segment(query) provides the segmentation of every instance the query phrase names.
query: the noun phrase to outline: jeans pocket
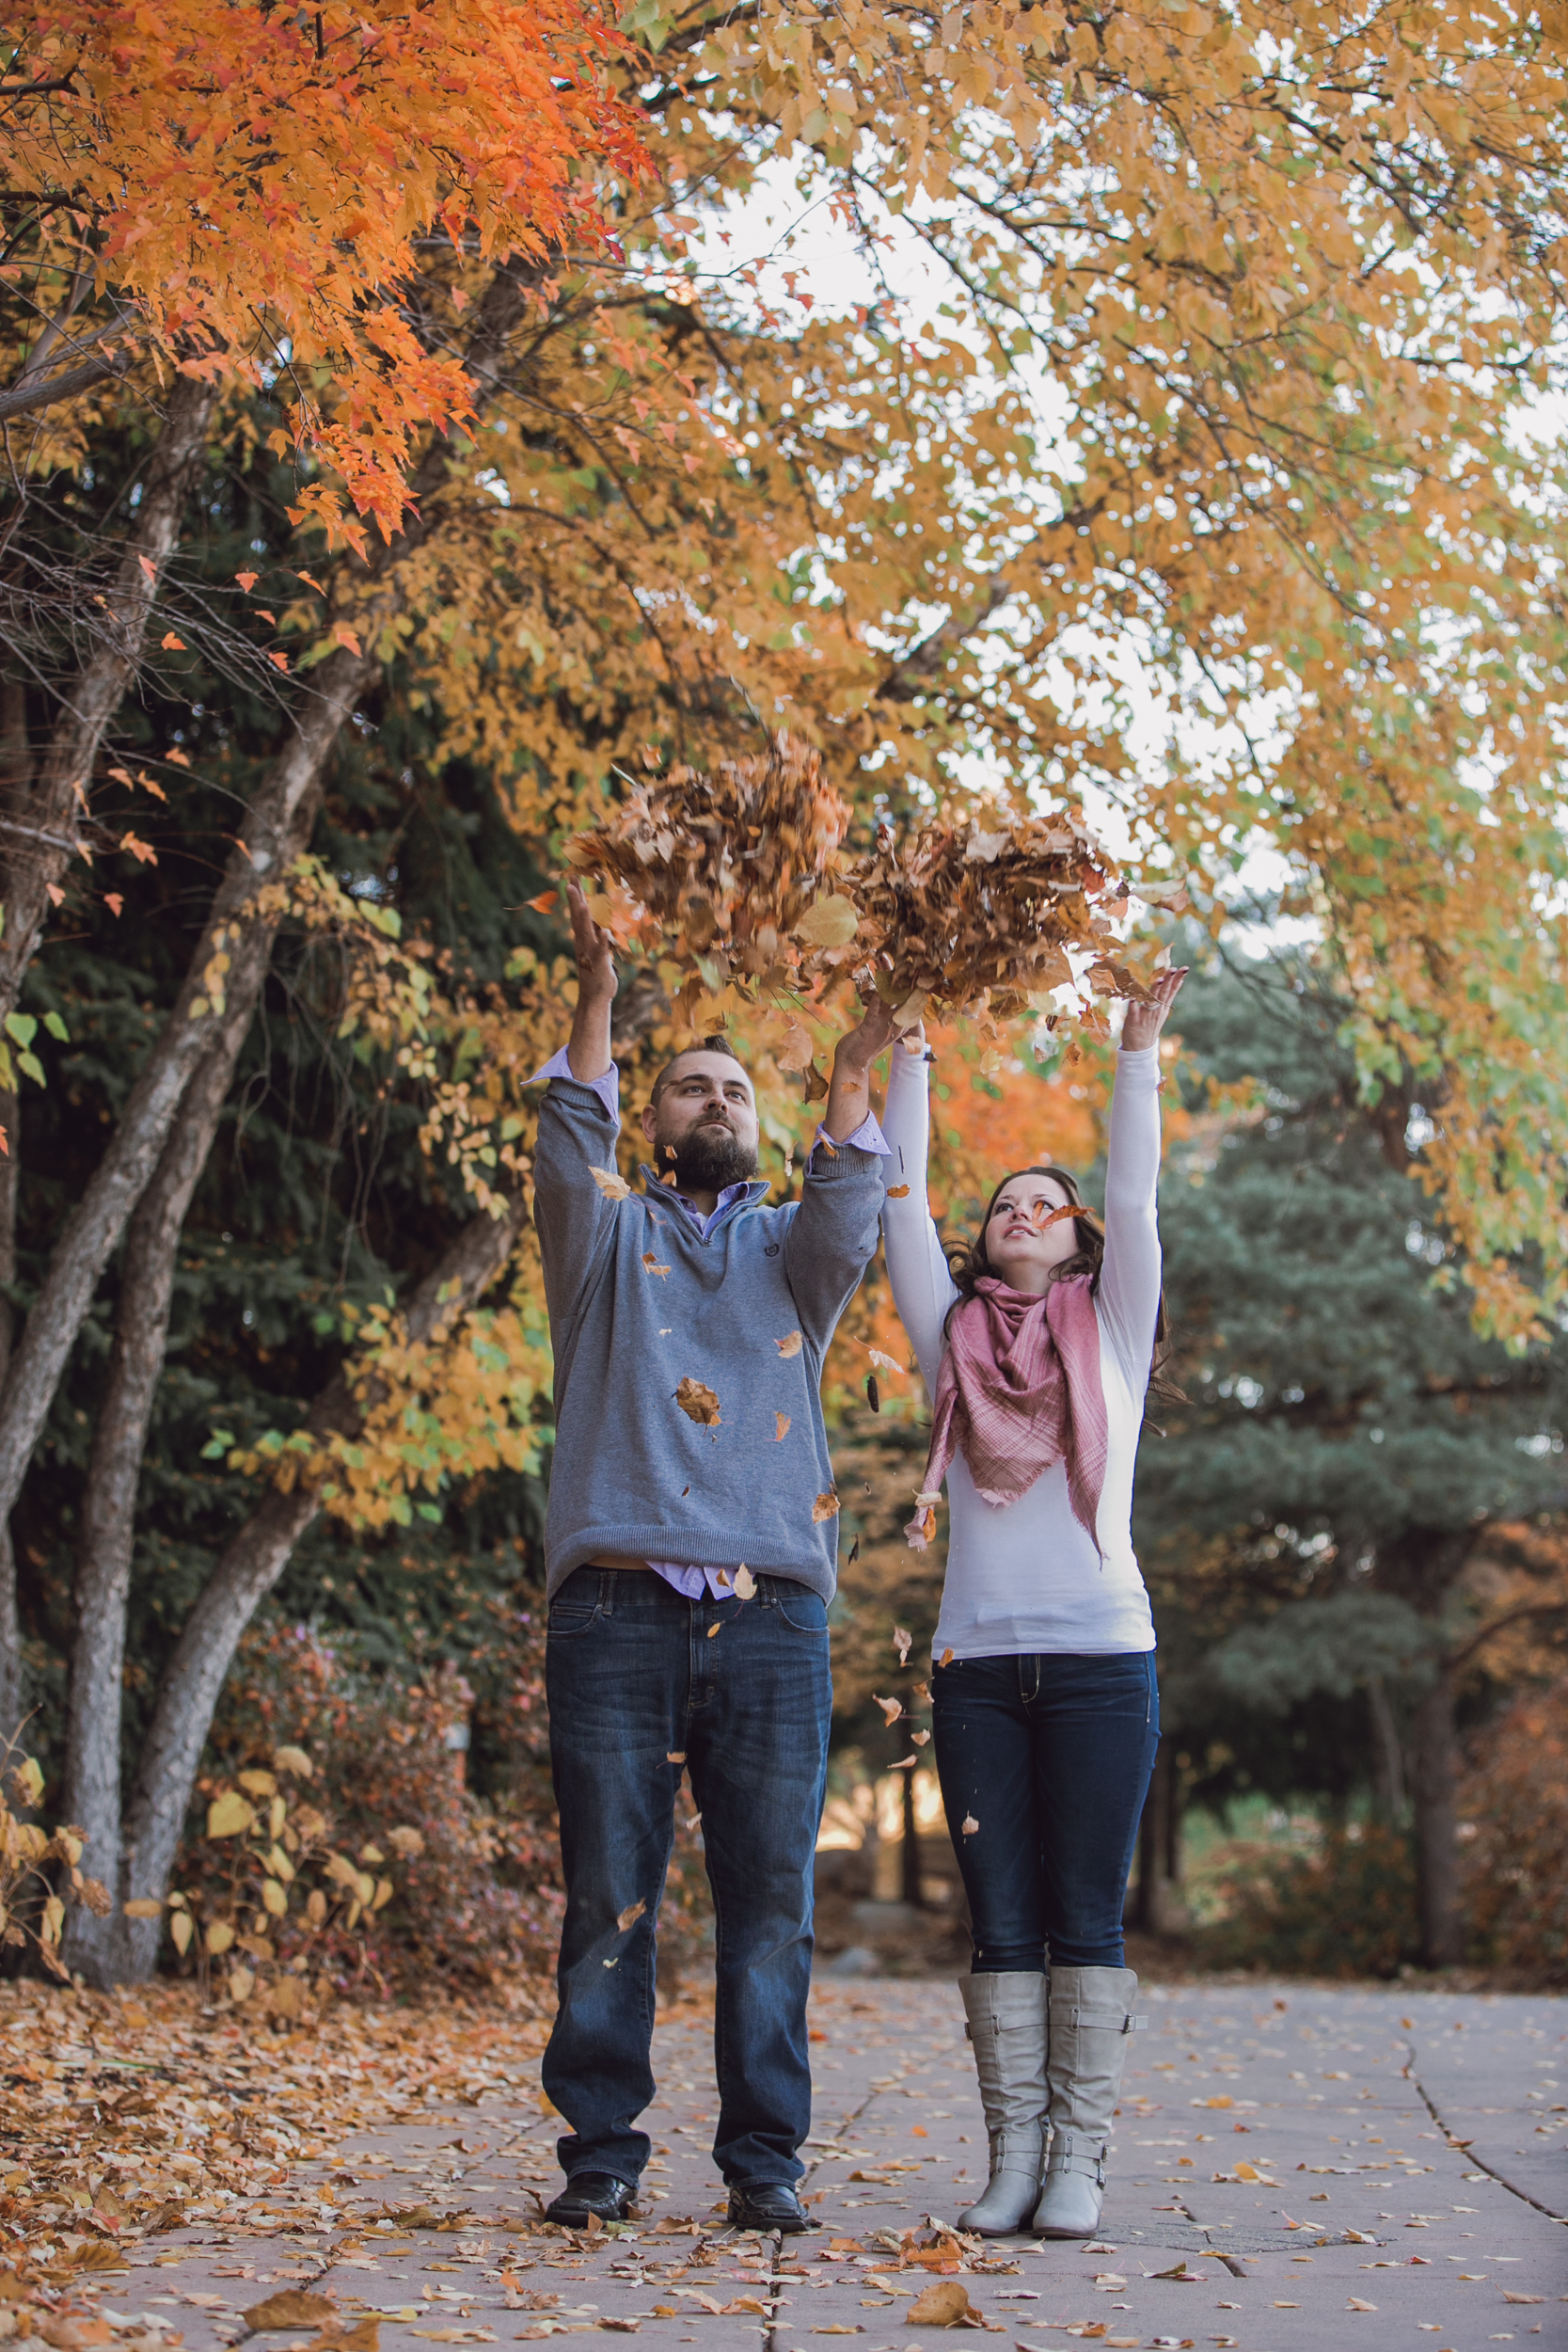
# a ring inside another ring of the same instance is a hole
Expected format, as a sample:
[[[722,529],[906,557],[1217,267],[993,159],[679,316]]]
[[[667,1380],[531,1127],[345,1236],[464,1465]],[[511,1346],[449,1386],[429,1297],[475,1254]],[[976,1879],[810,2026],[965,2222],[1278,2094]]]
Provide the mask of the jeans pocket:
[[[601,1611],[595,1606],[562,1605],[558,1603],[550,1606],[546,1628],[547,1637],[551,1642],[570,1639],[588,1633],[599,1620]]]
[[[790,1589],[780,1587],[775,1604],[780,1619],[794,1631],[828,1640],[827,1605],[822,1597],[807,1588],[797,1585]]]

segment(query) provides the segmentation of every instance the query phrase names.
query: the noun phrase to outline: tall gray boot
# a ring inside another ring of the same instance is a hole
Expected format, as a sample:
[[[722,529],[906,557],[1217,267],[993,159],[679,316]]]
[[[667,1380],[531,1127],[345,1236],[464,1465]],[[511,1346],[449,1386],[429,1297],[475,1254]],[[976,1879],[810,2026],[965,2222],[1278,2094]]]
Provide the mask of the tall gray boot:
[[[1131,2014],[1139,1980],[1129,1969],[1056,1967],[1052,1973],[1049,2010],[1049,2118],[1052,2135],[1044,2185],[1034,2217],[1035,2233],[1051,2238],[1090,2239],[1099,2230],[1111,2123],[1119,2092],[1129,2035],[1147,2026],[1148,2019]]]
[[[958,2216],[959,2228],[988,2236],[1002,2235],[1026,2228],[1038,2194],[1045,2153],[1047,2089],[1047,1976],[1034,1973],[987,1973],[959,1979],[975,2059],[989,2137],[990,2178],[987,2189],[974,2205]]]

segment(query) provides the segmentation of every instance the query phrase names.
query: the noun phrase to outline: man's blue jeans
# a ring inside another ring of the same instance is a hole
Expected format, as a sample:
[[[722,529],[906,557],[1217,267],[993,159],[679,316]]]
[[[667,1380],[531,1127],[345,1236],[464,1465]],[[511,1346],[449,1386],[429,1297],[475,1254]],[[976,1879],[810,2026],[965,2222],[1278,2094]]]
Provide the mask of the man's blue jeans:
[[[565,1580],[550,1607],[546,1661],[552,1760],[567,1898],[558,1977],[559,2012],[541,2070],[544,2089],[572,2128],[557,2144],[566,2175],[598,2170],[636,2184],[651,2143],[634,2122],[655,2094],[649,2047],[655,2016],[656,1919],[673,1841],[673,1804],[684,1761],[699,1810],[716,1916],[715,2058],[721,2106],[713,2153],[725,2183],[748,2187],[794,2183],[803,2175],[795,2152],[811,2126],[806,2008],[813,1947],[813,1866],[824,1794],[832,1692],[825,1602],[801,1583],[761,1576],[752,1598],[688,1601],[655,1573],[582,1567]]]
[[[971,1910],[974,1973],[1039,1972],[1051,1962],[1058,1965],[1120,1967],[1124,1961],[1122,1913],[1133,1847],[1159,1740],[1158,1688],[1152,1651],[1108,1655],[1002,1655],[953,1661],[932,1676],[934,1746],[945,1812]]]

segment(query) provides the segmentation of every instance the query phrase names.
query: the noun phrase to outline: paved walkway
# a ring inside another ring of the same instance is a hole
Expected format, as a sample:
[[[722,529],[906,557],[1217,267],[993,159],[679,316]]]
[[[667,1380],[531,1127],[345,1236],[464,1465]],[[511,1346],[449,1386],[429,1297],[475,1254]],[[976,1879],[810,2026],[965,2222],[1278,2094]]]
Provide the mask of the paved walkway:
[[[1568,2352],[1568,2000],[1245,1985],[1150,1987],[1139,2000],[1152,2026],[1132,2045],[1101,2238],[1086,2248],[1016,2240],[960,2249],[941,2232],[985,2176],[984,2136],[958,1996],[948,1983],[853,1981],[822,1983],[812,2008],[817,2096],[806,2193],[824,2229],[781,2244],[729,2233],[707,2151],[716,2106],[707,2027],[680,2020],[659,2028],[655,2158],[641,2222],[585,2243],[537,2227],[535,2200],[554,2193],[553,2122],[524,2091],[361,2135],[321,2172],[335,2193],[315,2229],[272,2225],[261,2203],[224,2227],[149,2240],[134,2280],[103,2295],[175,2323],[192,2352],[234,2341],[256,2305],[288,2288],[332,2300],[328,2342],[378,2352],[421,2352],[424,2344],[534,2343],[563,2332],[636,2332],[651,2345],[745,2346],[748,2352],[816,2352],[818,2338],[854,2336],[867,2352],[898,2352],[950,2342],[929,2291],[1017,2346],[1238,2347],[1238,2351],[1477,2352],[1496,2343]],[[326,2313],[299,2305],[259,2342],[284,2352]]]

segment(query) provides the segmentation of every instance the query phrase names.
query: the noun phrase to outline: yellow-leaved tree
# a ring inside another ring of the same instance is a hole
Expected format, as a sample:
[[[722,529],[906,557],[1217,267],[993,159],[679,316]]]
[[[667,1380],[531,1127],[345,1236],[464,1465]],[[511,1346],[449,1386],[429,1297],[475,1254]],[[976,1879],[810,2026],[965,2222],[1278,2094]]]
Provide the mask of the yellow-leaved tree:
[[[277,884],[312,847],[327,790],[377,728],[417,727],[425,769],[483,774],[546,876],[565,839],[641,775],[749,751],[781,726],[817,744],[865,839],[874,809],[900,820],[983,773],[996,801],[1104,799],[1148,892],[1185,890],[1212,922],[1264,855],[1291,911],[1316,924],[1349,1000],[1363,1084],[1398,1120],[1492,1326],[1523,1338],[1562,1285],[1565,1244],[1554,1177],[1568,1120],[1559,1056],[1542,1051],[1559,1021],[1560,464],[1545,408],[1560,294],[1561,27],[1500,7],[1277,5],[766,6],[741,18],[639,0],[635,85],[657,176],[612,190],[620,250],[524,267],[468,237],[416,241],[398,299],[422,350],[463,359],[469,415],[415,453],[402,529],[363,554],[287,522],[356,488],[329,471],[353,395],[346,373],[317,388],[323,435],[283,499],[262,489],[265,434],[286,428],[287,387],[216,409],[198,433],[212,484],[251,483],[248,550],[220,578],[189,493],[158,493],[187,565],[164,575],[153,722],[122,718],[73,780],[67,806],[118,856],[137,774],[166,795],[135,838],[166,858],[199,827],[238,836],[75,1200],[38,1244],[40,1281],[0,1398],[0,1511],[12,1509],[108,1262],[130,1225],[102,1448],[118,1450],[91,1592],[124,1593],[135,1492],[180,1238],[265,988],[285,912]],[[499,997],[476,1008],[451,973],[432,972],[429,1053],[393,1064],[388,1088],[427,1109],[431,1184],[451,1184],[444,1254],[390,1262],[398,1310],[363,1358],[352,1352],[289,1454],[189,1620],[135,1793],[136,1895],[153,1896],[231,1647],[324,1492],[368,1517],[407,1490],[395,1445],[349,1462],[365,1416],[419,1415],[435,1481],[463,1472],[469,1382],[483,1459],[505,1460],[544,1379],[524,1231],[531,1111],[519,1082],[565,1019],[547,939],[531,946]],[[121,532],[148,368],[55,410],[48,529],[64,536],[87,479]],[[787,1006],[751,1002],[730,982],[686,1017],[729,1017],[755,1052],[775,1142],[796,1120]],[[64,832],[27,853],[65,923],[105,902]],[[24,823],[39,728],[71,698],[65,669],[32,685],[7,787]],[[677,1032],[656,957],[631,994],[638,1048],[656,1057]],[[854,281],[841,300],[801,272],[813,205]],[[503,1269],[513,1287],[475,1370],[465,1320]],[[1170,724],[1132,738],[1127,682],[1134,668]],[[373,904],[398,903],[396,843],[372,860]]]

